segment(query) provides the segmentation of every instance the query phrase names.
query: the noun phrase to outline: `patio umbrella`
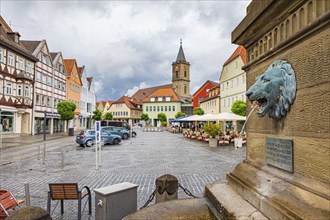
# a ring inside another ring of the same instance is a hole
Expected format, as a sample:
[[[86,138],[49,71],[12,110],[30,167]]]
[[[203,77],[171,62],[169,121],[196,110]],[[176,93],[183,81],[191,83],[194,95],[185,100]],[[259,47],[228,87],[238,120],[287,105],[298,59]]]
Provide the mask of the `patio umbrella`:
[[[197,121],[201,121],[198,119],[202,116],[197,115],[193,115],[191,116],[177,120],[180,122],[186,122]]]
[[[235,121],[239,120],[244,121],[246,120],[246,117],[234,114],[235,113],[224,112],[223,113],[217,114],[210,116],[204,117],[205,121]]]

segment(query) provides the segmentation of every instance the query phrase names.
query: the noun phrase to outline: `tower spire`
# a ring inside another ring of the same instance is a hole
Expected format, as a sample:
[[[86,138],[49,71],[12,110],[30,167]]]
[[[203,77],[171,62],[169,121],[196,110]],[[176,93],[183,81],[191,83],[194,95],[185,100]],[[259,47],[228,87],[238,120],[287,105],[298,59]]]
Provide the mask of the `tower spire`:
[[[178,54],[176,61],[178,62],[179,61],[185,61],[186,62],[185,56],[183,50],[182,43],[182,39],[180,39],[180,46]]]

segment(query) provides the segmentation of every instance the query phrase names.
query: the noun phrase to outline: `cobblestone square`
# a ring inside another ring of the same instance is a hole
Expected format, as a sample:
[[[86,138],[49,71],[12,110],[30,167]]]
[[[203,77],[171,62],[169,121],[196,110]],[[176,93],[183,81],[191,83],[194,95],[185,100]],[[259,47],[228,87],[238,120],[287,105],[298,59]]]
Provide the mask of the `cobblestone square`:
[[[10,190],[17,198],[24,199],[24,183],[30,183],[31,204],[46,209],[47,201],[48,183],[57,182],[78,182],[80,187],[89,186],[91,190],[102,187],[123,182],[130,182],[138,185],[138,209],[143,206],[155,188],[155,181],[157,177],[168,173],[177,177],[181,185],[189,190],[195,195],[199,197],[203,196],[205,185],[225,178],[226,173],[232,170],[238,163],[243,161],[245,157],[245,147],[236,150],[233,146],[223,146],[216,148],[209,148],[207,143],[186,139],[180,134],[176,134],[165,132],[144,132],[137,128],[138,137],[123,141],[118,145],[106,145],[102,151],[102,162],[99,170],[95,170],[95,152],[90,148],[81,148],[74,141],[74,137],[68,137],[54,141],[26,146],[12,148],[1,151],[1,181],[0,188]],[[52,215],[53,219],[75,219],[77,215],[77,203],[73,201],[64,201],[64,215],[60,216],[60,206],[58,205]],[[83,219],[94,219],[94,192],[92,192],[92,200],[93,216],[87,216],[87,205],[84,210]],[[188,198],[188,196],[179,188],[179,198]],[[18,154],[21,148],[26,150],[24,155]],[[56,201],[52,201],[52,210],[55,206]],[[8,160],[8,158],[15,158],[15,160]]]

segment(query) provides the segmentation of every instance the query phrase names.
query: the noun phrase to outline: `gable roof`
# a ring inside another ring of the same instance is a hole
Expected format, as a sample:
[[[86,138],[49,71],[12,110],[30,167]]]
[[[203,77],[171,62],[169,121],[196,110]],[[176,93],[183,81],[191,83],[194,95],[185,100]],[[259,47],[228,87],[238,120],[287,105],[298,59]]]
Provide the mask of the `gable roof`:
[[[150,98],[153,97],[171,97],[171,102],[184,102],[182,98],[172,89],[174,88],[161,88],[155,91],[149,96],[142,101],[145,102],[150,102]],[[165,99],[162,100],[165,101]]]
[[[239,56],[241,56],[242,60],[243,60],[243,64],[246,64],[246,49],[241,45],[240,44],[234,52],[223,65],[225,65],[232,61],[234,59]]]
[[[59,52],[51,52],[50,54],[53,61],[54,61],[56,57]]]
[[[209,83],[210,84],[214,87],[216,87],[220,85],[219,83],[209,80],[207,80],[196,92],[191,96],[193,96],[201,90],[205,85]]]
[[[113,104],[126,104],[127,107],[131,109],[142,110],[142,108],[138,108],[137,105],[141,105],[143,103],[141,103],[137,100],[134,98],[126,96],[122,96],[122,97],[117,100],[118,101],[113,102]]]
[[[157,86],[141,89],[140,89],[133,94],[132,97],[132,98],[136,98],[135,99],[140,101],[141,102],[152,94],[152,93],[161,88],[172,88],[172,84],[167,84],[163,85]]]
[[[71,75],[71,73],[73,69],[73,67],[76,61],[75,59],[64,59],[64,64],[67,71],[68,72],[66,73]]]
[[[64,59],[64,65],[66,69],[67,73],[67,77],[70,77],[74,66],[78,67],[77,68],[78,74],[77,72],[78,76],[80,83],[81,87],[83,85],[80,74],[79,73],[78,65],[76,59]]]
[[[34,56],[33,57],[32,53],[22,44],[21,39],[18,43],[13,40],[9,35],[10,33],[14,33],[19,35],[20,37],[19,33],[15,32],[12,32],[12,30],[0,14],[0,44],[1,44],[10,49],[18,53],[19,54],[24,56],[35,62],[39,60]]]
[[[34,41],[22,40],[21,43],[30,51],[31,55],[39,45],[41,42],[42,41]]]

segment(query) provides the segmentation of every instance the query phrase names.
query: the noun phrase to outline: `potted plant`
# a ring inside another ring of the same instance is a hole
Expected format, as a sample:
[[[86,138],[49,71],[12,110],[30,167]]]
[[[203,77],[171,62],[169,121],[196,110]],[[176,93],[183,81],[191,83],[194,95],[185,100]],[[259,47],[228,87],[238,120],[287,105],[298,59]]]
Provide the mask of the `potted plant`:
[[[217,139],[215,137],[219,135],[222,129],[222,126],[220,124],[216,123],[209,123],[205,125],[204,124],[204,128],[203,126],[204,131],[210,135],[209,142],[209,147],[217,147]]]

